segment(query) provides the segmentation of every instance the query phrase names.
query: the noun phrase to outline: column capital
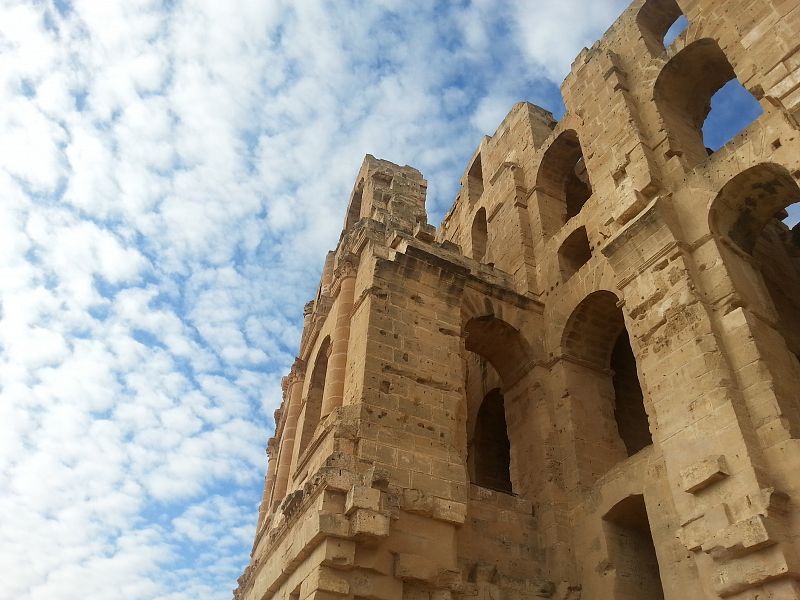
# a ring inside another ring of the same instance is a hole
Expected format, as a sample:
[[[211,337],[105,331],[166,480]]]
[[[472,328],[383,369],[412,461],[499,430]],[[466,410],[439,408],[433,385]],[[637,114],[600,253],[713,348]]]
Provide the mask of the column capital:
[[[305,360],[298,358],[296,358],[290,370],[288,377],[290,385],[296,381],[301,380],[305,377],[307,364]]]
[[[334,272],[335,279],[340,280],[355,277],[358,266],[358,257],[351,254],[343,255],[338,262]]]
[[[267,445],[265,450],[269,460],[274,460],[277,456],[277,452],[278,448],[277,441],[275,437],[270,437],[267,442]]]

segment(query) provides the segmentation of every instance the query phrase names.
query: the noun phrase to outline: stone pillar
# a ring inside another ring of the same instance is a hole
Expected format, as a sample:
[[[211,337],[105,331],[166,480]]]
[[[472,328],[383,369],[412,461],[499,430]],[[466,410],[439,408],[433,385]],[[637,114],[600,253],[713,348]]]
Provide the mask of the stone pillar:
[[[316,301],[311,301],[304,304],[303,315],[303,330],[301,336],[301,348],[303,348],[312,329],[311,325],[313,316],[316,306]]]
[[[276,441],[274,437],[269,439],[266,450],[268,458],[268,465],[264,488],[262,496],[262,500],[259,506],[259,512],[257,532],[261,529],[267,514],[269,513],[270,499],[275,481],[275,475],[277,460]]]
[[[304,362],[298,359],[294,364],[288,377],[287,390],[288,404],[284,427],[281,437],[279,456],[273,494],[270,501],[273,508],[282,500],[286,493],[289,478],[300,406],[305,370]]]
[[[335,325],[331,337],[331,348],[323,394],[321,416],[322,420],[337,407],[342,406],[346,369],[347,355],[350,333],[350,322],[354,301],[355,279],[356,270],[353,264],[345,261],[341,263],[337,269],[336,276],[338,291],[336,298],[336,305]]]

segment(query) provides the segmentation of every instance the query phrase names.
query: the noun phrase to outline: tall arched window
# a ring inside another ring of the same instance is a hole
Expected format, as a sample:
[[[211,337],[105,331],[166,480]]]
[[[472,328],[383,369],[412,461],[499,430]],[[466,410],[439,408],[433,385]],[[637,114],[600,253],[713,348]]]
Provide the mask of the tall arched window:
[[[313,369],[310,374],[311,378],[303,411],[302,424],[302,429],[300,433],[299,451],[298,456],[304,452],[313,438],[321,416],[323,393],[327,371],[328,360],[330,349],[330,338],[326,337],[321,343],[316,355]]]
[[[508,437],[503,394],[500,389],[495,388],[486,395],[478,412],[473,435],[473,439],[469,449],[471,456],[469,461],[473,466],[474,471],[473,482],[480,486],[511,494],[512,489],[510,475],[510,443]]]
[[[540,196],[539,203],[543,231],[546,236],[552,236],[571,218],[577,215],[592,194],[592,189],[581,146],[576,131],[568,130],[560,134],[544,153],[537,174],[536,187]]]
[[[479,262],[483,262],[486,256],[488,232],[486,213],[485,208],[480,208],[476,213],[471,228],[472,258]]]

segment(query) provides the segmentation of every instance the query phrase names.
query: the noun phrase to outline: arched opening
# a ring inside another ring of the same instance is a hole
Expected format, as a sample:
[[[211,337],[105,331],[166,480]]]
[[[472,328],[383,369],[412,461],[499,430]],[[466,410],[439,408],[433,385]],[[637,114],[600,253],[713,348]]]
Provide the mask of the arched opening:
[[[637,16],[637,22],[646,44],[653,54],[658,55],[663,54],[664,48],[669,46],[688,25],[688,21],[675,0],[647,0],[640,10]]]
[[[652,444],[652,439],[636,362],[616,295],[606,290],[592,293],[578,305],[567,322],[562,340],[562,347],[567,360],[565,365],[568,393],[573,400],[577,453],[587,456],[586,464],[577,465],[586,483],[591,483],[619,462]]]
[[[479,152],[470,166],[467,175],[468,194],[470,206],[473,204],[482,196],[484,188],[481,156]]]
[[[486,255],[488,234],[488,230],[486,212],[484,208],[480,208],[476,213],[471,228],[472,254],[472,258],[479,262],[483,262]]]
[[[725,245],[721,246],[727,264],[739,292],[757,301],[759,294],[757,289],[749,290],[750,282],[757,281],[760,274],[766,292],[772,302],[777,318],[776,329],[782,336],[793,355],[800,360],[800,227],[796,224],[800,206],[800,187],[788,170],[778,164],[764,163],[746,170],[733,178],[723,187],[711,206],[708,225],[716,235],[731,242],[747,259],[743,261],[735,255],[724,251]]]
[[[538,473],[534,471],[540,444],[531,450],[532,421],[533,417],[528,398],[531,386],[528,377],[530,371],[531,351],[520,332],[504,321],[492,315],[470,319],[464,326],[465,342],[465,374],[466,416],[465,423],[466,461],[471,482],[476,485],[505,493],[520,493],[519,482],[537,478]],[[528,451],[522,447],[528,443]]]
[[[311,372],[309,385],[305,405],[303,410],[302,427],[299,440],[299,457],[305,451],[312,439],[320,420],[322,407],[323,393],[327,371],[328,360],[330,351],[330,338],[326,337],[322,342],[317,352],[313,370]]]
[[[510,443],[508,437],[503,393],[498,388],[494,388],[484,397],[478,412],[472,441],[469,447],[469,458],[468,463],[473,467],[472,481],[477,485],[510,494],[512,490],[510,475]]]
[[[762,111],[756,100],[737,80],[734,70],[715,40],[705,38],[693,42],[678,53],[664,66],[655,83],[654,98],[667,130],[668,144],[667,156],[681,155],[688,167],[698,164],[749,125]]]
[[[642,495],[632,495],[617,503],[603,518],[609,557],[609,561],[613,565],[614,587],[614,598],[621,600],[636,599],[663,600],[664,594],[656,551],[645,503]]]
[[[574,130],[567,130],[560,134],[545,152],[537,174],[536,188],[539,193],[539,206],[543,232],[548,236],[553,235],[571,218],[577,215],[593,193],[581,146],[577,134]]]
[[[662,41],[664,48],[668,48],[687,28],[689,24],[688,18],[681,14],[670,26],[664,36]]]
[[[558,252],[558,260],[561,273],[562,281],[566,282],[574,274],[585,264],[591,259],[592,254],[588,238],[585,227],[580,227],[567,237],[562,244]]]
[[[711,109],[702,127],[704,143],[707,151],[716,152],[759,117],[763,112],[761,106],[754,96],[743,87],[737,79],[732,79],[723,85],[712,97],[710,101]]]

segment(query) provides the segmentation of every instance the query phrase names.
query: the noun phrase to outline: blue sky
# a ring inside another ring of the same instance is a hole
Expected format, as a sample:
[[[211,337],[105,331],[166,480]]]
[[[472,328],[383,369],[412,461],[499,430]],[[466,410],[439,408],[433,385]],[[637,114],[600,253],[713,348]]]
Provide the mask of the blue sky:
[[[0,497],[0,597],[23,599],[227,599],[247,561],[266,462],[264,449],[280,397],[280,380],[297,352],[303,303],[313,296],[325,251],[335,245],[354,176],[365,153],[418,167],[428,179],[430,222],[437,223],[454,198],[459,176],[482,135],[492,133],[515,101],[525,99],[562,113],[558,87],[577,51],[601,35],[627,3],[618,1],[543,0],[532,5],[516,0],[434,3],[397,0],[334,3],[280,0],[7,1],[0,5],[0,191],[0,267],[3,281],[0,327]]]

